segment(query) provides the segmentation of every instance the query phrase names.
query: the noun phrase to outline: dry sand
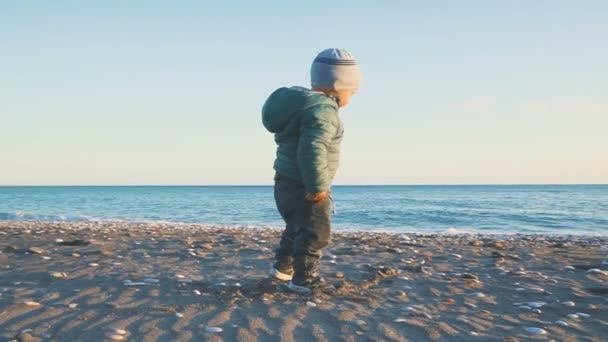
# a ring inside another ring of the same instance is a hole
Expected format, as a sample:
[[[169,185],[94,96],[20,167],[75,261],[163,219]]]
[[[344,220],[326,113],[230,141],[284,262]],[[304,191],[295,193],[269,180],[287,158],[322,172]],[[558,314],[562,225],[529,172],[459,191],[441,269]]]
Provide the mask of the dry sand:
[[[272,230],[212,228],[193,225],[174,226],[167,224],[0,222],[0,340],[47,341],[96,341],[105,340],[156,341],[188,341],[192,340],[227,341],[524,341],[534,340],[575,341],[608,341],[608,237],[590,237],[393,234],[375,233],[336,233],[320,268],[330,286],[308,297],[283,291],[281,285],[267,276],[279,232]]]

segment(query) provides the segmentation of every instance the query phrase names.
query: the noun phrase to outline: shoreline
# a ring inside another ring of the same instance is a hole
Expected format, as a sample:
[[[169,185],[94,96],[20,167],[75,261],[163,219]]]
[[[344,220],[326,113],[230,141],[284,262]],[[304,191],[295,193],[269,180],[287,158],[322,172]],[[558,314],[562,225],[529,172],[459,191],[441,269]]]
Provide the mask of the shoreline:
[[[0,228],[16,226],[30,228],[39,226],[50,228],[60,225],[66,229],[78,230],[94,227],[101,229],[141,229],[142,227],[197,231],[209,230],[213,231],[226,230],[282,231],[282,225],[260,224],[245,225],[239,224],[232,224],[226,225],[210,223],[194,223],[159,220],[128,221],[119,219],[113,220],[86,220],[81,221],[59,220],[0,220]],[[332,235],[365,234],[405,235],[418,236],[475,236],[479,237],[490,236],[507,238],[511,236],[541,236],[549,238],[575,239],[580,238],[608,238],[608,228],[602,233],[593,231],[586,233],[582,231],[573,232],[569,230],[552,232],[520,232],[510,231],[498,233],[490,231],[485,232],[463,228],[447,228],[443,230],[422,230],[416,231],[412,228],[403,228],[402,232],[395,228],[357,228],[345,229],[333,224]]]
[[[521,234],[469,234],[395,233],[334,231],[319,270],[330,285],[327,290],[304,296],[283,291],[281,285],[266,276],[281,229],[140,223],[0,221],[0,340],[86,340],[186,341],[191,340],[294,341],[304,339],[323,341],[473,341],[574,340],[601,341],[608,332],[608,236]]]

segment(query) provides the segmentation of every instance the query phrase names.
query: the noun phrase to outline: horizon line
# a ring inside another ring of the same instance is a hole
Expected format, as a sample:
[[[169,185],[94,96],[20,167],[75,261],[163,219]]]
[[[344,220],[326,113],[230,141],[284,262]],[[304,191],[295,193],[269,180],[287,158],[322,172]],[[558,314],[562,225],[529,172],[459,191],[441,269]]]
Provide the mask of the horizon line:
[[[0,187],[262,187],[273,186],[273,183],[265,184],[12,184],[0,184]],[[608,183],[432,183],[410,184],[400,183],[378,184],[336,184],[331,187],[352,186],[373,186],[377,187],[388,186],[526,186],[575,186],[579,185],[590,186],[606,186]]]

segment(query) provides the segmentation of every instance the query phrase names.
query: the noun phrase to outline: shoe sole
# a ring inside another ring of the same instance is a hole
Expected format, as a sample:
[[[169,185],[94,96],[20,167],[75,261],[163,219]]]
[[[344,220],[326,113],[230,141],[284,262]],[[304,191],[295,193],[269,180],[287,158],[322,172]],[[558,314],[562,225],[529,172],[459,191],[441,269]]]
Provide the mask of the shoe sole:
[[[275,268],[274,267],[270,269],[269,274],[274,278],[278,280],[285,281],[289,281],[292,279],[292,275],[286,274],[281,272]]]
[[[312,293],[312,289],[308,288],[309,287],[300,286],[293,284],[292,281],[289,281],[287,288],[292,291],[295,292],[302,294],[308,294]]]

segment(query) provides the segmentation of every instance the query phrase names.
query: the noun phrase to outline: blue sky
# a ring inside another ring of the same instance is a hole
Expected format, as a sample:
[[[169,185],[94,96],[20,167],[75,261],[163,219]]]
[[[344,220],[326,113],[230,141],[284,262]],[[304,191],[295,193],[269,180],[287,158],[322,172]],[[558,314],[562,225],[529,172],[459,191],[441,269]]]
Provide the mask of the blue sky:
[[[7,1],[0,3],[0,184],[271,184],[274,141],[261,125],[260,109],[266,97],[280,85],[308,85],[310,63],[318,51],[330,46],[349,49],[361,65],[363,79],[361,90],[341,113],[345,126],[342,160],[336,184],[503,184],[526,183],[608,183],[608,43],[608,1],[297,1],[229,1],[210,4],[203,1],[114,1],[92,2],[70,1]]]

